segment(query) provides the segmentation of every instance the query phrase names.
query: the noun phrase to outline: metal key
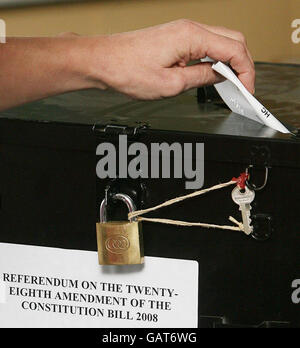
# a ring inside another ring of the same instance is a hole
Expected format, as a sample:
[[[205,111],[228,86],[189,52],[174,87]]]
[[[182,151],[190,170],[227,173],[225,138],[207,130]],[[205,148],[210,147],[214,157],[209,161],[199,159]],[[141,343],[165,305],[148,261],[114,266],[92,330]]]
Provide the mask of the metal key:
[[[232,198],[234,202],[238,205],[239,205],[239,210],[241,211],[244,229],[244,232],[248,235],[249,235],[253,232],[253,228],[251,225],[250,213],[251,207],[251,203],[254,199],[255,197],[255,192],[251,190],[246,186],[244,192],[240,191],[239,187],[235,187],[232,192]]]

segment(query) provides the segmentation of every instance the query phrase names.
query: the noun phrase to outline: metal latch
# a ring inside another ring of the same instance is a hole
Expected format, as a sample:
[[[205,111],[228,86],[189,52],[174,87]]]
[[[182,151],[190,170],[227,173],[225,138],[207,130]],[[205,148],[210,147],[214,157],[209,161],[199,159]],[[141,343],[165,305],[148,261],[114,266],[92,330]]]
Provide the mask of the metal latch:
[[[97,133],[102,136],[108,136],[113,137],[121,135],[126,135],[131,138],[137,136],[142,131],[148,128],[149,126],[148,124],[144,123],[138,123],[137,127],[132,127],[125,125],[112,124],[104,125],[94,124],[93,129],[92,127],[93,132]]]

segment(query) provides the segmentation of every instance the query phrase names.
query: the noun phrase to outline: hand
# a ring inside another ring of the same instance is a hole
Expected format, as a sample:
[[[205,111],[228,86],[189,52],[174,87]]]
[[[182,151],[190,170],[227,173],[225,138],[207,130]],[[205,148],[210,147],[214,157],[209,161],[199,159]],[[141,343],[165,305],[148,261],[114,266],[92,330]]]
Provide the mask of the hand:
[[[228,62],[235,71],[242,82],[250,92],[254,94],[255,73],[254,64],[246,44],[244,36],[240,33],[225,28],[209,26],[188,20],[179,20],[173,22],[136,31],[92,38],[91,39],[88,59],[89,65],[88,75],[95,81],[95,87],[105,88],[110,87],[135,98],[142,99],[157,99],[176,95],[190,88],[221,82],[223,78],[212,69],[210,63],[202,63],[187,67],[188,62],[208,56],[218,61]]]
[[[254,93],[254,84],[255,74],[253,62],[242,34],[224,28],[208,26],[187,20],[180,20],[174,22],[145,29],[126,33],[88,37],[79,36],[73,33],[65,33],[55,38],[7,38],[7,44],[0,44],[0,110],[50,96],[71,91],[96,87],[101,89],[112,88],[135,98],[144,99],[156,99],[173,96],[190,88],[219,82],[223,79],[211,69],[211,63],[203,63],[187,67],[187,62],[208,56],[216,60],[230,63],[239,78],[250,92]]]

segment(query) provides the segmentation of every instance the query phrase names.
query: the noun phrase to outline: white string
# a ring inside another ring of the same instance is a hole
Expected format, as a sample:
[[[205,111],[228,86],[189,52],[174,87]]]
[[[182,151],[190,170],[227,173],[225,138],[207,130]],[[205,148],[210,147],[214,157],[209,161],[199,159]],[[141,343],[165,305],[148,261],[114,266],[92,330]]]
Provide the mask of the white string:
[[[216,190],[224,188],[237,183],[233,180],[228,182],[216,185],[209,188],[193,192],[193,193],[175,198],[164,202],[158,205],[142,210],[138,210],[128,214],[129,221],[137,217],[137,221],[145,221],[159,223],[170,224],[182,226],[197,226],[207,228],[214,228],[226,230],[240,231],[245,232],[243,224],[239,222],[231,216],[228,219],[238,226],[217,225],[197,222],[189,222],[176,220],[157,218],[146,218],[140,216],[152,211],[157,210],[163,207],[168,206],[187,199],[194,197]]]
[[[198,223],[182,221],[167,219],[156,218],[152,218],[138,217],[137,220],[140,221],[145,221],[159,223],[176,225],[183,226],[197,226],[205,228],[214,228],[227,230],[238,231],[242,231],[244,232],[243,224],[240,223],[230,216],[228,219],[237,224],[237,227],[233,226],[219,225],[203,223]],[[232,218],[233,220],[230,219]]]

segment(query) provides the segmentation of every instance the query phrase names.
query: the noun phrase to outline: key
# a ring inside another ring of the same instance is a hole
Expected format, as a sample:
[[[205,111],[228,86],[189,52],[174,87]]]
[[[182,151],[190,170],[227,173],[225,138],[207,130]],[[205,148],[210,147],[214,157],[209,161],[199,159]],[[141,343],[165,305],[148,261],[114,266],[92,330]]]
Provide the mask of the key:
[[[239,205],[239,210],[241,211],[244,229],[245,233],[249,236],[253,231],[253,226],[251,226],[250,212],[251,208],[251,204],[255,197],[255,192],[246,187],[244,192],[241,192],[239,188],[235,187],[232,192],[232,198],[234,202],[238,205]]]

